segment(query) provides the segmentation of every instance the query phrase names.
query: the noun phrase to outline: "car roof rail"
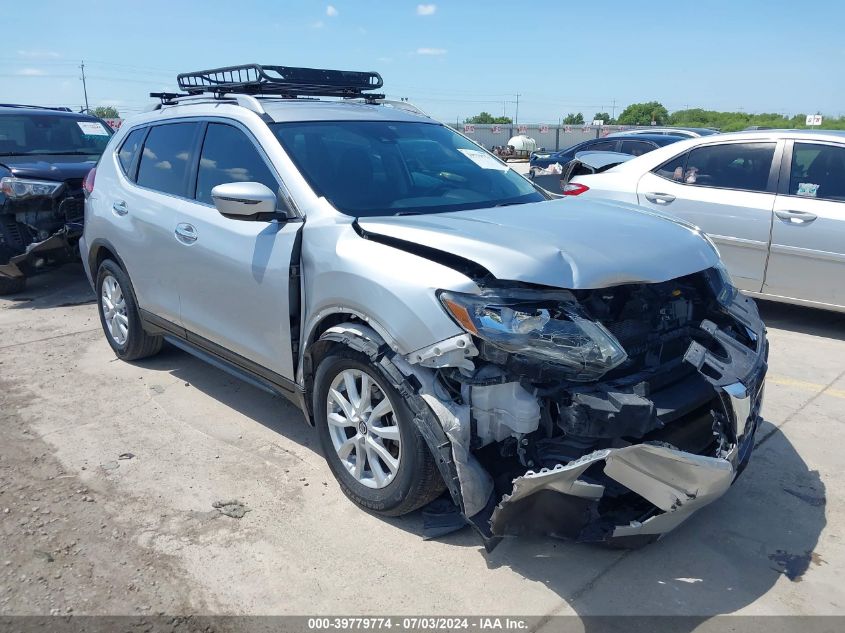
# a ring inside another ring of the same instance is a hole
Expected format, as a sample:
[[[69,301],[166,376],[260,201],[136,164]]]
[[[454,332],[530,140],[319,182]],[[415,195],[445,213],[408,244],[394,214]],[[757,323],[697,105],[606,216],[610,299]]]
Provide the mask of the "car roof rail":
[[[158,110],[165,106],[182,105],[193,103],[232,102],[254,112],[268,122],[273,122],[272,118],[267,113],[258,99],[251,95],[241,94],[221,95],[187,94],[162,92],[160,93],[150,93],[151,97],[160,98],[160,103],[153,106],[152,110]]]
[[[367,103],[373,103],[390,107],[428,118],[432,118],[429,114],[413,104],[407,101],[386,99],[382,98],[383,99],[366,100]]]
[[[73,112],[71,108],[62,106],[56,106],[52,107],[35,105],[23,104],[12,104],[0,103],[0,107],[11,108],[34,109],[48,110],[64,112]]]
[[[371,92],[384,86],[380,73],[368,71],[351,71],[294,67],[273,65],[246,64],[177,74],[179,89],[190,95],[209,93],[217,95],[232,94],[261,95],[274,95],[288,98],[307,97],[334,97],[361,98],[371,101],[384,99],[384,95]]]

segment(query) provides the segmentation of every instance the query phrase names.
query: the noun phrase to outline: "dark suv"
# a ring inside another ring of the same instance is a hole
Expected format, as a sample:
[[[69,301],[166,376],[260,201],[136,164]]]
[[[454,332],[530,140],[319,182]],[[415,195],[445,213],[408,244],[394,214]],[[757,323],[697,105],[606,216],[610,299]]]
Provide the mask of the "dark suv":
[[[78,240],[82,232],[84,207],[83,180],[97,162],[113,132],[105,122],[93,116],[73,113],[67,109],[55,109],[18,105],[0,105],[0,294],[14,293],[23,289],[27,277],[50,264],[78,258]]]
[[[639,134],[631,137],[614,136],[591,139],[557,151],[533,152],[530,158],[530,174],[533,178],[535,170],[546,168],[555,163],[563,165],[574,159],[576,153],[586,151],[601,151],[614,152],[638,156],[687,138],[679,135],[659,134]]]

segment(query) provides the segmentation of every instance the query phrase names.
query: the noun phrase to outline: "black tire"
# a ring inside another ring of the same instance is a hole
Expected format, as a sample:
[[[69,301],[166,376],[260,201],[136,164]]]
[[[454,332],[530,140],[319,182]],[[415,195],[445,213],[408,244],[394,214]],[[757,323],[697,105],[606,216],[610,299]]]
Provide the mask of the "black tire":
[[[363,354],[344,348],[324,358],[318,366],[315,377],[313,397],[314,418],[323,454],[332,472],[345,495],[361,508],[385,516],[399,516],[412,512],[438,497],[445,487],[430,451],[413,420],[413,414],[402,397],[385,377],[381,370]],[[364,485],[353,476],[342,463],[332,442],[328,424],[327,397],[332,381],[345,369],[356,369],[367,373],[393,406],[393,418],[398,427],[401,446],[399,465],[391,482],[382,488],[371,488]]]
[[[0,295],[7,295],[21,292],[25,288],[26,282],[26,277],[9,277],[0,275]],[[0,264],[7,264],[16,252],[7,245],[0,243]]]
[[[13,278],[2,276],[0,276],[0,296],[15,294],[23,291],[26,285],[26,277],[17,277]]]
[[[101,263],[97,272],[96,289],[98,310],[102,327],[107,340],[115,353],[120,360],[131,361],[146,358],[158,354],[162,347],[163,341],[162,337],[149,335],[143,329],[133,288],[130,279],[124,270],[114,260],[106,259]],[[105,313],[103,307],[103,283],[108,278],[112,278],[117,281],[125,302],[126,316],[128,320],[128,333],[124,342],[118,343],[110,332],[106,322]]]

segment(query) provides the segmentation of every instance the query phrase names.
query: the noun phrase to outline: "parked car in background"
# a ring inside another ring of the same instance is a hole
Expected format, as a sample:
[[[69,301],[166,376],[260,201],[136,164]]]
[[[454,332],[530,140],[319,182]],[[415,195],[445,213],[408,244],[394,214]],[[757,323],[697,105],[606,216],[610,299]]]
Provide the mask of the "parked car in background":
[[[113,132],[105,122],[93,116],[73,113],[67,109],[57,109],[20,105],[0,105],[0,295],[22,290],[27,277],[48,265],[78,258],[78,240],[82,233],[84,204],[83,180],[97,162]]]
[[[619,164],[635,158],[633,155],[616,152],[600,151],[588,151],[576,152],[574,159],[557,169],[556,165],[546,169],[537,169],[531,179],[536,185],[553,194],[559,195],[564,191],[568,191],[568,184],[573,176],[598,173],[606,171]]]
[[[681,136],[687,138],[694,138],[719,134],[719,130],[711,128],[670,127],[651,127],[649,128],[644,128],[620,131],[609,134],[608,137],[627,136],[636,136],[657,134]]]
[[[564,165],[574,158],[576,153],[587,151],[595,152],[600,151],[616,152],[638,156],[683,139],[685,137],[659,134],[653,135],[639,135],[635,138],[628,138],[622,139],[609,136],[585,141],[561,150],[550,152],[535,152],[531,155],[529,163],[529,175],[533,177],[536,171],[541,168],[546,168],[556,163]]]
[[[724,134],[685,141],[634,159],[600,174],[574,177],[571,182],[579,186],[566,193],[588,198],[605,198],[630,202],[677,216],[702,228],[717,245],[737,287],[766,299],[845,311],[845,131],[787,131],[775,130]]]
[[[753,301],[732,288],[714,247],[692,226],[624,205],[599,201],[552,200],[503,162],[454,130],[403,105],[388,107],[367,92],[383,85],[378,73],[249,66],[180,74],[180,91],[192,96],[162,95],[162,107],[127,121],[107,147],[86,204],[83,261],[97,297],[104,337],[119,358],[132,361],[157,354],[166,340],[260,387],[295,400],[316,430],[324,456],[345,495],[366,510],[391,517],[408,513],[449,491],[458,528],[471,522],[491,547],[501,535],[548,534],[591,542],[644,543],[668,531],[726,491],[749,460],[760,415],[767,350],[766,333]],[[714,355],[719,341],[729,341],[730,358]]]

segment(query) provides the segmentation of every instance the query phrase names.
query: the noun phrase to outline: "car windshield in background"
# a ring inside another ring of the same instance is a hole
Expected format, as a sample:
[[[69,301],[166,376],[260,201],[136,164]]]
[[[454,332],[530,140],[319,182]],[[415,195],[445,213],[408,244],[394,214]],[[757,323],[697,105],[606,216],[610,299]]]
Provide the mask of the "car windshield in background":
[[[386,215],[447,212],[541,201],[547,199],[528,182],[490,154],[447,127],[437,124],[408,122],[354,121],[283,123],[270,125],[276,136],[317,194],[325,197],[341,212],[358,217]]]
[[[0,115],[0,155],[6,156],[23,155],[101,155],[113,132],[105,124],[93,119],[60,115],[38,114]]]

